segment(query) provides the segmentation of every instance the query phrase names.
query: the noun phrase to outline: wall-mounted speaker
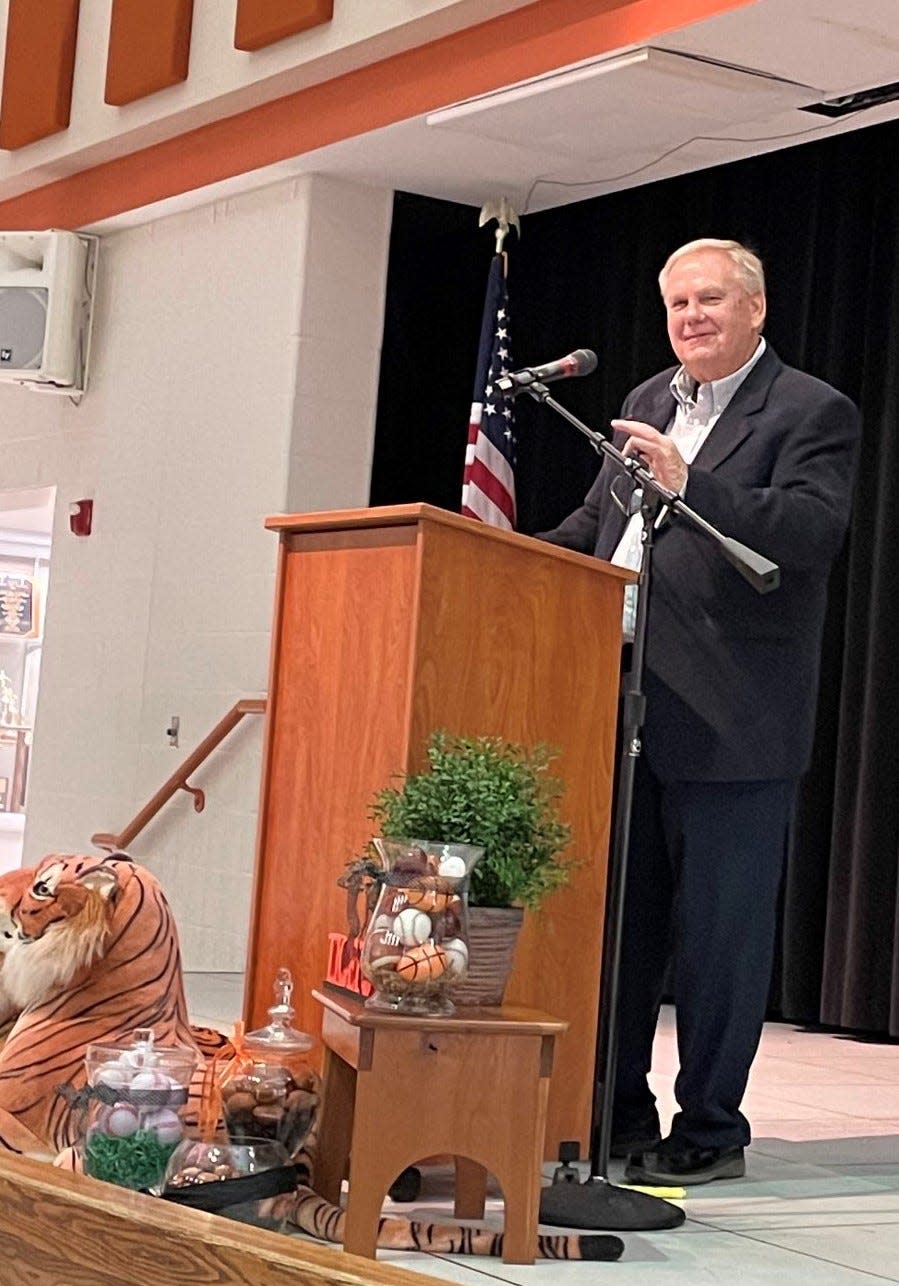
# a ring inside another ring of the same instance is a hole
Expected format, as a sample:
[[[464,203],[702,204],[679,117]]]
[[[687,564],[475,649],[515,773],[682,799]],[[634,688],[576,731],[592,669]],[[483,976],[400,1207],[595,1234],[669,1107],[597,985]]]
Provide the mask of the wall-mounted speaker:
[[[71,394],[83,393],[86,385],[96,267],[97,237],[65,231],[50,230],[42,232],[0,232],[0,381]]]

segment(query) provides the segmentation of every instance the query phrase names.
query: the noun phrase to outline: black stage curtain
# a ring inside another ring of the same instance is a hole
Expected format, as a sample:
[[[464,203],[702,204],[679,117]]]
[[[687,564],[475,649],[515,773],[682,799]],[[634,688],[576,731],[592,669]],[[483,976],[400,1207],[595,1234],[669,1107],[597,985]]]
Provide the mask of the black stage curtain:
[[[863,445],[850,535],[834,573],[824,649],[814,762],[803,787],[784,890],[780,956],[773,1000],[776,1011],[793,1021],[899,1036],[899,749],[899,661],[899,591],[894,570],[899,544],[894,488],[899,480],[899,207],[899,123],[891,123],[525,217],[521,242],[508,234],[514,365],[546,362],[580,346],[599,353],[598,373],[554,388],[557,398],[589,424],[604,429],[630,387],[672,362],[655,278],[670,249],[699,236],[733,237],[754,247],[767,266],[769,297],[767,337],[783,359],[839,387],[863,408]],[[474,208],[398,193],[395,203],[371,495],[372,505],[425,501],[457,511],[481,312],[495,224],[479,229]],[[520,531],[531,532],[552,525],[580,502],[600,463],[590,443],[546,408],[522,398],[516,404],[519,445],[517,476]]]

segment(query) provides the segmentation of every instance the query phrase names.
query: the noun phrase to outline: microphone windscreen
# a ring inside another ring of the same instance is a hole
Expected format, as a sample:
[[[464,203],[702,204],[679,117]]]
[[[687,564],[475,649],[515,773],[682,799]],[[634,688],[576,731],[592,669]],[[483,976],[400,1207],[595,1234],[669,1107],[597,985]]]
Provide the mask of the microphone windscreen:
[[[583,349],[577,349],[572,354],[572,358],[576,361],[577,367],[577,375],[582,376],[587,375],[593,372],[598,366],[598,359],[596,354],[593,350]]]

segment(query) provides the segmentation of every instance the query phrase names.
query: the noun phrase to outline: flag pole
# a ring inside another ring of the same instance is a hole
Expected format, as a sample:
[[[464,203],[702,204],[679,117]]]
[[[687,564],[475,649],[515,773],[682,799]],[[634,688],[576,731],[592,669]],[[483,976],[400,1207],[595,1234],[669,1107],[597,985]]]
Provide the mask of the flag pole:
[[[521,232],[519,216],[506,197],[504,196],[498,200],[488,201],[482,205],[479,217],[479,227],[483,226],[492,219],[496,219],[498,224],[495,234],[496,242],[496,254],[504,256],[504,266],[507,266],[507,259],[503,247],[504,241],[511,227],[514,227],[520,240]]]

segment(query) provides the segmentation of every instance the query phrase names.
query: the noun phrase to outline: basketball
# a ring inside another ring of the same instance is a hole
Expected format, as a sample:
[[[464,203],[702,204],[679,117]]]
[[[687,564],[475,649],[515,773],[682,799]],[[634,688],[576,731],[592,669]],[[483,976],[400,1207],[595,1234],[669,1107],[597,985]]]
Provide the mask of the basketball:
[[[414,906],[425,912],[439,912],[445,909],[449,901],[449,894],[432,888],[407,888],[406,895],[409,905]]]
[[[442,948],[432,943],[411,947],[396,966],[396,973],[403,977],[408,981],[420,982],[440,977],[446,969],[446,955]]]

